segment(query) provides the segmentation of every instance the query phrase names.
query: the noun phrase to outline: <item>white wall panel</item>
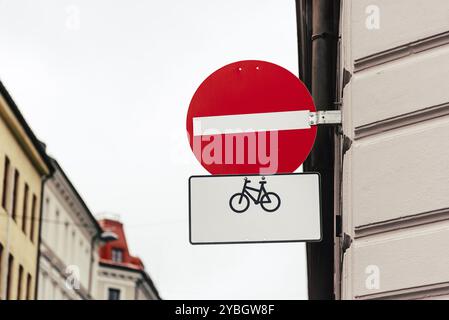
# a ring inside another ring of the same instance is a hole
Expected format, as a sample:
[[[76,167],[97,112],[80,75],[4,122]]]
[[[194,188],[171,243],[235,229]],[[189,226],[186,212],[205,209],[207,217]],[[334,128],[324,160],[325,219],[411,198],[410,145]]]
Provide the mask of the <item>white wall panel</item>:
[[[445,0],[356,0],[352,2],[352,45],[353,55],[355,60],[367,56],[403,45],[417,40],[435,35],[449,30],[449,1]],[[366,22],[368,15],[365,10],[371,5],[376,5],[380,10],[380,29],[376,30],[371,30],[366,27]]]
[[[344,91],[343,104],[343,128],[345,135],[354,142],[344,156],[342,205],[343,231],[353,238],[352,246],[345,252],[342,280],[342,299],[367,298],[427,299],[433,297],[445,300],[449,295],[449,257],[447,246],[449,239],[449,124],[449,71],[449,0],[349,0],[343,2],[342,67],[354,75]],[[380,29],[370,31],[365,27],[366,9],[370,5],[377,5],[380,10]],[[366,279],[371,275],[374,267],[379,269],[379,288],[370,288]]]
[[[420,123],[422,124],[406,127],[357,141],[353,146],[353,201],[354,225],[358,226],[405,216],[418,214],[438,209],[449,208],[449,116]]]
[[[449,102],[449,44],[436,49],[427,51],[399,60],[368,69],[356,74],[353,79],[353,115],[354,127],[357,127],[393,117]]]
[[[427,225],[372,237],[366,240],[362,239],[356,242],[353,253],[353,274],[354,296],[359,298],[368,295],[373,295],[377,293],[383,293],[387,295],[397,294],[396,290],[402,290],[407,289],[411,292],[425,291],[425,287],[449,281],[449,256],[446,245],[449,241],[449,221]],[[379,269],[379,289],[373,287],[370,277],[375,276],[373,266]]]

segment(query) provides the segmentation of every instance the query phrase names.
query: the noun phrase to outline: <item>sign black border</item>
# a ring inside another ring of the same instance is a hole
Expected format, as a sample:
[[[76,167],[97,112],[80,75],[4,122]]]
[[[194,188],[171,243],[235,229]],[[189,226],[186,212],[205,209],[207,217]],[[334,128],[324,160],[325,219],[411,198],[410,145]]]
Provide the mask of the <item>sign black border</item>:
[[[188,189],[189,223],[189,243],[192,245],[218,245],[241,244],[247,244],[270,243],[304,243],[308,242],[313,243],[321,242],[323,238],[323,232],[322,199],[322,195],[321,174],[318,172],[304,172],[302,173],[284,173],[265,175],[255,174],[251,174],[243,175],[245,174],[213,175],[194,175],[189,177],[188,182]],[[224,242],[204,242],[196,243],[192,242],[192,234],[191,211],[191,178],[203,178],[226,177],[244,177],[281,176],[284,175],[318,175],[319,195],[319,202],[320,224],[320,239],[290,240],[282,240],[260,241],[246,241]]]

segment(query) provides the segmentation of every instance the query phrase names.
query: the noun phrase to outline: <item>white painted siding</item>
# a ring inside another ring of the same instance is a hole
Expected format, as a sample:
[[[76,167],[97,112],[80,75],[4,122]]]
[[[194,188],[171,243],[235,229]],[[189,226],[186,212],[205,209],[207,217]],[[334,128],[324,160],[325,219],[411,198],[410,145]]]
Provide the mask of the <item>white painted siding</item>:
[[[411,43],[449,30],[449,2],[445,0],[350,0],[352,8],[352,47],[354,59],[360,59],[381,52]],[[372,32],[366,28],[367,8],[373,5],[377,6],[381,17],[379,30]],[[345,14],[351,14],[347,10]]]
[[[343,231],[354,239],[344,258],[342,281],[342,299],[376,299],[381,298],[404,299],[446,299],[449,295],[449,257],[446,246],[449,239],[449,54],[449,2],[445,0],[344,0],[342,15],[342,67],[354,75],[343,91],[343,132],[354,142],[344,159],[342,190]],[[377,5],[380,10],[380,30],[369,30],[365,25],[368,5]]]
[[[423,109],[439,105],[449,101],[449,59],[449,44],[441,47],[410,56],[378,66],[373,67],[356,74],[353,79],[353,105],[358,107],[353,109],[354,128]]]

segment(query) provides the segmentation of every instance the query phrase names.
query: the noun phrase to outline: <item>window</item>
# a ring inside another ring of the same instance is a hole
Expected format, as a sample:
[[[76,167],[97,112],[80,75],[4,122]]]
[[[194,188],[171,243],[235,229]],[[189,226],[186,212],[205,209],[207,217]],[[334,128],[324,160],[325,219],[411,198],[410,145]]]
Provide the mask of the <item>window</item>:
[[[120,300],[120,290],[118,289],[113,288],[109,288],[108,291],[108,300]]]
[[[31,215],[31,224],[30,235],[30,239],[34,244],[35,226],[36,212],[37,200],[36,195],[33,194],[32,202]]]
[[[64,248],[67,248],[67,250],[65,250],[65,257],[66,259],[70,259],[70,255],[69,253],[70,249],[69,245],[70,239],[69,240],[70,235],[69,230],[69,221],[65,221],[64,224],[64,239],[61,241],[64,241]]]
[[[42,227],[42,233],[43,238],[50,242],[53,240],[49,238],[51,233],[52,234],[49,229],[52,228],[53,224],[49,222],[54,218],[51,217],[50,200],[47,196],[44,202],[42,213],[42,221],[41,219]],[[28,229],[28,224],[27,226],[27,231]],[[26,220],[29,221],[29,218]]]
[[[14,258],[11,253],[10,255],[9,253],[8,263],[7,278],[7,282],[6,287],[7,285],[6,291],[7,289],[7,294],[6,299],[9,300],[11,299],[12,291],[12,286],[13,272],[13,268]]]
[[[31,288],[32,278],[30,274],[28,272],[27,276],[26,291],[26,300],[31,300]]]
[[[123,263],[123,251],[122,249],[114,248],[112,250],[112,261],[121,263],[122,261]]]
[[[55,217],[53,227],[54,231],[53,232],[53,236],[54,238],[53,243],[55,244],[55,248],[58,249],[59,243],[59,238],[60,218],[60,214],[58,209],[56,209],[55,212]]]
[[[0,244],[0,288],[2,288],[3,272],[2,274],[3,270],[2,271],[3,264],[3,247],[1,243]]]
[[[19,183],[19,179],[20,175],[17,169],[15,169],[14,174],[14,183],[13,187],[12,204],[12,218],[16,221],[17,202],[18,189]]]
[[[46,274],[43,272],[39,272],[39,288],[38,297],[42,298],[40,299],[45,299],[46,296],[45,295],[46,289],[45,291],[46,285]]]
[[[17,300],[21,300],[22,296],[22,291],[23,273],[23,269],[22,265],[19,265],[18,274],[18,279],[17,296]]]
[[[28,198],[29,188],[28,184],[25,184],[24,191],[23,205],[22,220],[22,230],[25,234],[27,233],[26,228],[27,224],[28,204]]]
[[[77,249],[76,242],[76,234],[74,230],[72,232],[71,249],[71,260],[69,260],[73,262],[77,260],[76,253],[76,247]]]
[[[51,291],[50,300],[56,300],[56,296],[57,286],[56,282],[55,282],[52,280],[50,280]]]
[[[9,177],[10,161],[8,157],[5,157],[4,172],[3,181],[2,206],[7,212],[7,198],[9,181]]]

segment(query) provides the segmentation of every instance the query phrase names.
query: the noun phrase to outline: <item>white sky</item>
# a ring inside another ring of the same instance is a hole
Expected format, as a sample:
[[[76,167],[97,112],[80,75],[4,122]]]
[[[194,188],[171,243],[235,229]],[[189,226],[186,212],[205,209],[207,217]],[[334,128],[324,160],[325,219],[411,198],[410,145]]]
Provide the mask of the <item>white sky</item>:
[[[139,0],[71,0],[0,0],[0,77],[38,137],[47,143],[50,154],[57,158],[93,212],[110,212],[119,213],[125,225],[131,251],[142,258],[163,298],[170,299],[302,299],[307,297],[305,250],[304,244],[271,244],[192,247],[188,242],[188,176],[207,172],[198,164],[189,147],[185,132],[185,117],[191,97],[198,86],[209,74],[227,63],[247,59],[258,59],[274,62],[297,74],[297,45],[294,0]]]

